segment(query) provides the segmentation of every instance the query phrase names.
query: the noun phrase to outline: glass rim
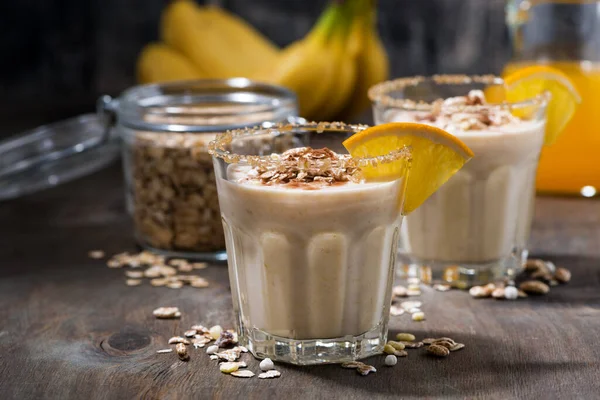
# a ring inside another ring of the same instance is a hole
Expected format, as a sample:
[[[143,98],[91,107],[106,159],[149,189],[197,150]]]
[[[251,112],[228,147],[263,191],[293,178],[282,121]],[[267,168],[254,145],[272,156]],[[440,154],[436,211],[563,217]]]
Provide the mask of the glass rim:
[[[341,122],[306,122],[304,123],[277,123],[268,127],[262,126],[231,130],[217,134],[216,138],[209,143],[208,150],[209,154],[230,164],[237,163],[246,163],[252,166],[266,167],[279,165],[280,161],[278,155],[251,155],[237,154],[225,148],[232,143],[235,138],[252,137],[267,134],[276,134],[282,132],[314,132],[318,134],[327,132],[342,133],[358,133],[370,127],[368,125],[358,124],[348,124]],[[347,166],[364,167],[374,167],[380,164],[386,164],[404,159],[409,163],[412,159],[412,153],[407,145],[383,155],[368,157],[353,157],[349,156],[341,162]],[[322,160],[312,160],[307,163],[312,166],[322,166],[327,163]]]
[[[431,102],[421,101],[417,101],[405,98],[401,99],[392,97],[391,93],[403,90],[408,87],[415,86],[422,83],[431,82],[437,85],[459,85],[478,84],[504,86],[504,81],[501,77],[494,75],[473,75],[451,74],[442,74],[444,75],[421,76],[405,77],[381,82],[369,88],[368,97],[374,105],[400,109],[408,111],[430,111],[434,105],[435,100]],[[549,92],[545,92],[521,101],[512,102],[504,101],[501,103],[488,103],[480,105],[462,105],[452,106],[453,111],[472,112],[476,112],[486,109],[503,109],[508,110],[524,108],[534,106],[542,107],[546,106],[551,96]]]

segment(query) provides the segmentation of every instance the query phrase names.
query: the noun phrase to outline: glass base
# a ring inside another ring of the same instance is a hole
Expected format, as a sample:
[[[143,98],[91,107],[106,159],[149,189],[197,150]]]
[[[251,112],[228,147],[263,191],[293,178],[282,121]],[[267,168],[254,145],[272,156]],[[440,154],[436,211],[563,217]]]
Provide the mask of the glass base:
[[[141,248],[166,257],[169,258],[181,258],[190,260],[194,260],[206,262],[218,262],[227,261],[227,254],[225,250],[218,251],[212,252],[190,252],[170,250],[161,249],[153,247],[144,243],[138,242],[138,244]]]
[[[527,258],[527,251],[521,251],[512,256],[501,259],[483,263],[445,262],[419,259],[409,255],[404,254],[400,254],[400,262],[405,263],[397,268],[399,277],[405,279],[415,278],[425,284],[436,284],[438,283],[447,284],[460,289],[467,289],[473,286],[482,285],[504,279],[514,279],[514,278]]]
[[[299,340],[276,336],[257,329],[244,329],[241,341],[255,357],[262,359],[267,357],[275,361],[284,362],[297,365],[307,365],[341,363],[361,359],[382,353],[385,344],[387,340],[387,327],[378,326],[360,336],[345,336],[340,338]]]

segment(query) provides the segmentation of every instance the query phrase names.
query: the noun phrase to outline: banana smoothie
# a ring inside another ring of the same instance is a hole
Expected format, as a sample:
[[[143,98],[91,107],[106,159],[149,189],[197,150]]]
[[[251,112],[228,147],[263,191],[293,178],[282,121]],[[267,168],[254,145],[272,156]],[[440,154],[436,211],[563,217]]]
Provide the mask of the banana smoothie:
[[[403,180],[380,183],[365,183],[355,178],[356,167],[345,165],[350,156],[335,153],[327,148],[319,149],[304,147],[285,151],[280,156],[280,163],[276,170],[235,164],[228,165],[226,178],[217,181],[229,260],[239,266],[231,278],[239,290],[241,325],[265,334],[297,340],[328,339],[362,335],[377,328],[382,322],[382,315],[386,324],[390,306],[388,295],[392,282],[396,243],[402,218],[398,206],[404,185]],[[320,161],[322,167],[305,169],[298,167]]]
[[[415,121],[430,124],[446,130],[456,136],[472,149],[476,156],[418,209],[405,219],[401,238],[401,249],[424,264],[436,262],[479,265],[497,262],[512,254],[521,257],[520,251],[526,248],[532,219],[535,175],[540,152],[544,139],[545,119],[525,120],[498,106],[488,106],[483,91],[473,90],[466,96],[454,97],[434,102],[430,111],[424,112],[400,110],[389,110],[383,122],[396,121]]]

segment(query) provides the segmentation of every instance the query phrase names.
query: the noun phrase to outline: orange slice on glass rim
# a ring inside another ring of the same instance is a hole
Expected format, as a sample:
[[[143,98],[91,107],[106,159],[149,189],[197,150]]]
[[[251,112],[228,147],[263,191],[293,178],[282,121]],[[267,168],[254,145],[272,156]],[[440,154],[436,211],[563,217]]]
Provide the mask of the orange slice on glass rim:
[[[566,75],[557,69],[540,65],[534,65],[517,70],[504,78],[505,94],[505,99],[511,103],[527,100],[548,91],[551,95],[547,110],[547,121],[545,137],[545,144],[549,145],[554,143],[574,114],[581,100],[580,96],[572,83]]]
[[[353,135],[342,143],[352,157],[358,158],[383,156],[407,146],[411,152],[411,162],[408,166],[406,160],[363,167],[361,168],[366,181],[388,181],[405,176],[405,168],[410,168],[405,194],[403,214],[407,214],[417,208],[463,166],[473,155],[472,151],[460,140],[446,131],[436,127],[419,123],[409,123],[396,122],[383,124],[368,128]]]

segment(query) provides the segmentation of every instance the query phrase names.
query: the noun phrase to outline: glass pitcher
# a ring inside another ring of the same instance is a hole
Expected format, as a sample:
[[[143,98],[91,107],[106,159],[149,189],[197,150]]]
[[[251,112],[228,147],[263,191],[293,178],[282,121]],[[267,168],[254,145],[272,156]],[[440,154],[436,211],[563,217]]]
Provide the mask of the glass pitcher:
[[[507,75],[521,68],[536,64],[546,65],[559,69],[569,77],[582,97],[583,101],[573,118],[555,144],[543,149],[538,170],[536,186],[539,192],[570,194],[579,194],[586,197],[594,197],[600,189],[600,164],[597,160],[600,153],[600,0],[507,0],[506,20],[513,44],[513,58],[505,67],[503,75]]]

